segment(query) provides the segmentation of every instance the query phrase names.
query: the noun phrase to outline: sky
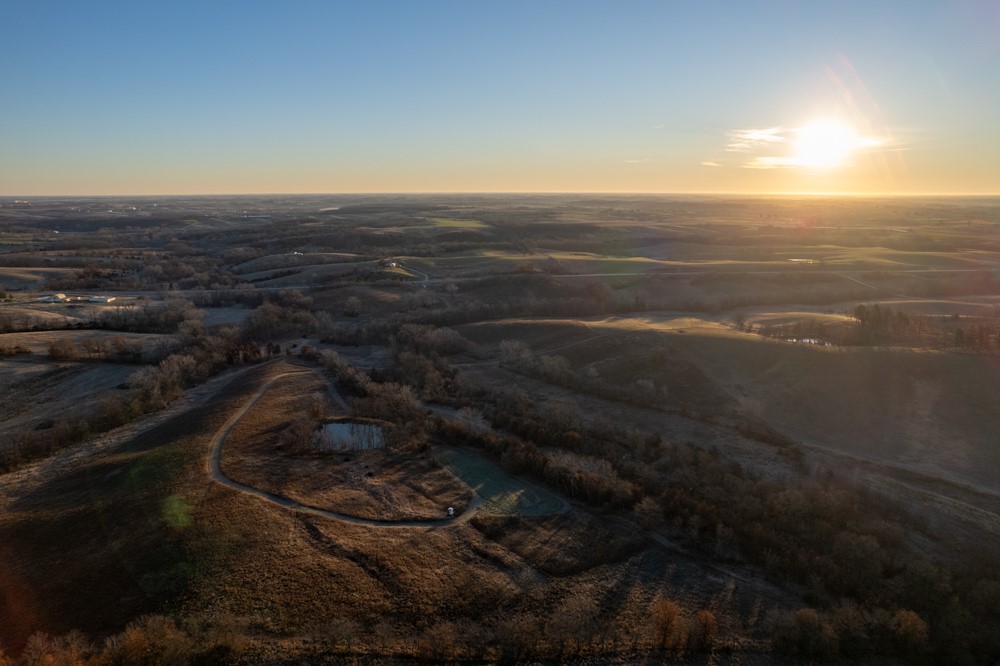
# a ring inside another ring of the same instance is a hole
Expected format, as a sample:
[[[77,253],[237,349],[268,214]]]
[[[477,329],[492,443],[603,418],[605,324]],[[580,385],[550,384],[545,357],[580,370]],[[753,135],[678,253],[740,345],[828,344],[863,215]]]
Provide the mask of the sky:
[[[292,1],[93,1],[0,0],[0,196],[396,192],[518,192],[1000,194],[1000,0],[786,2],[522,0]]]

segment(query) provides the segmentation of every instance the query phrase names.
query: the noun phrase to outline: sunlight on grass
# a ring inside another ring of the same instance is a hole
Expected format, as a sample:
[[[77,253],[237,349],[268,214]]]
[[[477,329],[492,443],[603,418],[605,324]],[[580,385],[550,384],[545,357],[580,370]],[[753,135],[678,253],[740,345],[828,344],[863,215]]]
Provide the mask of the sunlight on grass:
[[[429,218],[437,227],[456,228],[487,228],[486,224],[478,220],[466,219],[440,218]]]

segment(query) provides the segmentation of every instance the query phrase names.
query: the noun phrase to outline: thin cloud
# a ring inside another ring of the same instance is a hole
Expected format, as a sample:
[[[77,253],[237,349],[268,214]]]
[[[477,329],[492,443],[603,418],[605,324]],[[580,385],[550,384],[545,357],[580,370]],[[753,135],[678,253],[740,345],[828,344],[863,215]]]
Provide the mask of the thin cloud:
[[[723,165],[722,164],[712,161],[703,161],[700,163],[702,166],[711,167],[720,167]]]
[[[800,166],[800,162],[796,158],[776,156],[758,156],[740,166],[744,168],[753,169],[771,169],[790,168]]]
[[[852,154],[880,152],[900,149],[897,143],[881,138],[860,136],[848,127],[829,123],[792,128],[779,126],[763,129],[735,129],[724,132],[727,142],[724,146],[725,151],[746,154],[740,167],[760,170],[835,166],[854,166],[849,160]],[[702,162],[706,167],[710,163]]]
[[[764,129],[739,129],[728,131],[726,135],[729,142],[725,145],[725,150],[731,152],[751,152],[762,147],[772,144],[784,142],[786,139],[784,135],[787,131],[780,127],[775,127]]]
[[[627,159],[623,162],[630,164],[645,163],[653,161],[651,158],[643,158],[641,159]]]

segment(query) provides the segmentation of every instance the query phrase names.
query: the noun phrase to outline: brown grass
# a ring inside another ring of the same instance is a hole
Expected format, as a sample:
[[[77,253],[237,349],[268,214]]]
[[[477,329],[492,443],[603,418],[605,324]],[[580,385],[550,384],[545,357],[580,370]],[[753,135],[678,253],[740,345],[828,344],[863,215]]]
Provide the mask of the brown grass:
[[[48,353],[48,345],[53,341],[69,340],[74,344],[81,357],[86,356],[80,344],[87,340],[105,343],[111,349],[111,340],[120,336],[128,346],[140,345],[148,355],[162,348],[170,349],[177,339],[171,335],[92,330],[56,330],[54,331],[22,332],[0,334],[0,344],[11,347],[20,345],[30,350],[33,354],[44,355]]]
[[[327,396],[325,383],[314,372],[280,378],[235,427],[224,444],[221,462],[224,473],[237,482],[290,498],[306,505],[364,518],[384,520],[440,519],[449,505],[462,512],[470,499],[468,490],[428,455],[381,450],[343,453],[292,450],[278,446],[281,432],[297,417],[307,413],[315,400],[321,400],[326,410],[332,412],[333,406]]]
[[[422,637],[449,623],[461,627],[460,638],[446,647],[455,655],[497,657],[514,619],[522,618],[538,630],[531,647],[553,655],[555,638],[544,633],[556,615],[582,597],[595,600],[603,630],[586,651],[629,650],[633,640],[647,646],[648,603],[665,588],[672,597],[701,605],[725,590],[725,578],[711,575],[689,557],[649,548],[635,529],[576,514],[547,519],[503,519],[502,523],[478,522],[434,530],[367,528],[302,515],[218,485],[207,476],[207,445],[212,433],[270,377],[288,368],[279,363],[247,371],[206,403],[120,445],[41,475],[28,470],[0,480],[0,641],[16,651],[36,629],[58,634],[76,628],[95,635],[119,630],[143,612],[213,617],[228,613],[246,621],[255,639],[256,657],[306,655],[315,650],[405,655],[420,654]],[[272,398],[294,401],[299,391],[307,395],[322,385],[309,375],[297,377]],[[750,588],[738,597],[732,617],[745,616],[759,591]]]
[[[994,445],[1000,421],[992,399],[1000,390],[1000,358],[956,352],[925,352],[902,349],[865,348],[831,349],[764,341],[754,336],[734,337],[676,336],[670,342],[702,368],[713,379],[733,394],[747,409],[786,434],[805,443],[825,446],[839,451],[898,464],[936,476],[941,476],[996,492],[1000,490],[994,470],[1000,465],[1000,453]]]
[[[99,407],[103,398],[124,394],[118,387],[139,368],[135,365],[82,363],[0,359],[0,372],[3,376],[0,386],[3,390],[5,398],[0,403],[0,432],[31,428],[41,423],[73,415],[88,415]]]

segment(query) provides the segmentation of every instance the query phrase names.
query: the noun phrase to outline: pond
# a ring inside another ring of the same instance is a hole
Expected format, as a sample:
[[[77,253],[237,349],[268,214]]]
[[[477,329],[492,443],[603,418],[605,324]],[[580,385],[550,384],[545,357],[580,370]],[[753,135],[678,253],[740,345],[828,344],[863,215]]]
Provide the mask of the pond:
[[[320,450],[329,451],[364,450],[370,449],[383,448],[385,444],[384,429],[380,426],[366,423],[348,422],[341,421],[324,424],[317,435],[317,446]]]

